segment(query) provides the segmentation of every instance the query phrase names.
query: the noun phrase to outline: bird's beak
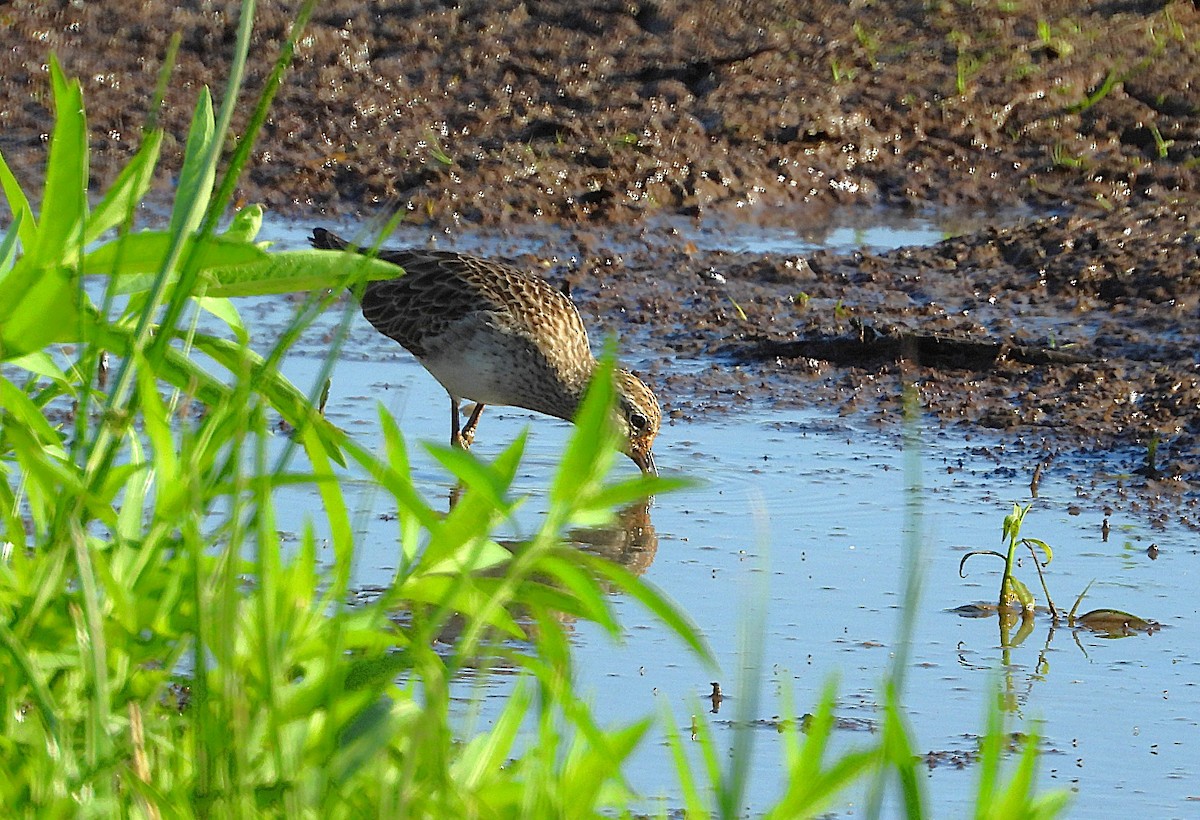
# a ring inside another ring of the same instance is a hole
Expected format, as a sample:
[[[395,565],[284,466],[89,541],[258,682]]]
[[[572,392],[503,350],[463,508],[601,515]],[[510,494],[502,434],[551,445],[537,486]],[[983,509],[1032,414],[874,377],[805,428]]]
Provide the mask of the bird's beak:
[[[642,452],[635,451],[630,453],[631,458],[644,474],[658,476],[658,471],[654,460],[653,453],[649,450]]]

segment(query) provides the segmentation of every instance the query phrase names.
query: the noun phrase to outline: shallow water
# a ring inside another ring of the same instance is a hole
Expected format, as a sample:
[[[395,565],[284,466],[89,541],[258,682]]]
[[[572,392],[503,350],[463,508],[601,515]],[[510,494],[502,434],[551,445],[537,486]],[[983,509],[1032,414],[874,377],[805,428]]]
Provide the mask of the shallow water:
[[[1161,631],[1117,639],[1052,625],[1043,613],[1020,645],[1005,649],[995,616],[966,618],[951,609],[996,598],[1000,561],[976,556],[960,579],[957,564],[968,549],[1001,549],[1001,523],[1014,501],[1029,500],[1030,455],[1001,437],[921,428],[907,451],[898,424],[882,428],[816,408],[763,410],[747,402],[726,413],[666,425],[655,448],[660,469],[701,479],[699,488],[656,498],[646,516],[631,515],[630,530],[591,536],[685,607],[712,644],[721,671],[708,671],[629,600],[614,600],[627,634],[619,647],[588,623],[574,626],[579,682],[602,720],[629,721],[669,707],[686,738],[693,714],[709,711],[710,681],[718,680],[728,699],[712,719],[719,744],[731,743],[743,655],[739,627],[753,600],[765,604],[759,721],[779,716],[778,689],[788,687],[799,711],[811,710],[830,677],[838,678],[839,744],[864,743],[879,719],[877,689],[892,657],[902,596],[905,531],[916,527],[924,582],[904,697],[917,752],[933,754],[926,775],[930,804],[937,816],[962,816],[974,793],[977,769],[960,763],[976,751],[987,695],[998,681],[1015,715],[1041,721],[1043,786],[1075,789],[1074,816],[1127,813],[1182,816],[1200,796],[1200,687],[1193,647],[1200,644],[1194,595],[1197,537],[1159,513],[1154,522],[1125,503],[1112,512],[1107,542],[1102,533],[1104,499],[1120,497],[1124,478],[1100,471],[1112,466],[1080,458],[1047,468],[1022,534],[1046,540],[1056,551],[1047,575],[1051,593],[1063,611],[1096,578],[1080,612],[1107,606],[1163,623]],[[446,394],[413,359],[358,318],[334,371],[327,416],[368,441],[379,441],[375,402],[391,409],[411,441],[446,439],[449,425]],[[530,437],[517,485],[530,499],[520,512],[517,531],[532,531],[569,427],[562,422],[507,408],[487,408],[475,451],[489,458],[524,429]],[[394,525],[380,519],[382,497],[363,484],[359,499],[365,536],[354,579],[364,589],[388,582],[396,559]],[[812,247],[801,232],[778,230],[743,235],[676,224],[646,240],[743,250],[802,252]],[[652,737],[626,771],[645,796],[679,806],[669,749]],[[832,232],[821,239],[845,247],[937,241],[943,231],[929,220]],[[775,729],[764,723],[757,732],[750,806],[764,807],[781,788],[781,747]],[[438,238],[441,246],[500,254],[541,249],[564,236],[481,234]],[[286,362],[285,372],[308,389],[337,317],[333,311]],[[431,457],[412,447],[418,487],[430,498],[446,497],[451,486]],[[277,300],[245,300],[239,307],[254,328],[285,321],[291,310]],[[508,692],[512,678],[495,675],[484,684],[483,721]],[[284,247],[300,247],[307,227],[274,224],[263,233]],[[290,497],[294,525],[318,508],[312,497]],[[1018,573],[1041,603],[1044,597],[1028,556]],[[397,241],[423,244],[429,238],[415,230]]]

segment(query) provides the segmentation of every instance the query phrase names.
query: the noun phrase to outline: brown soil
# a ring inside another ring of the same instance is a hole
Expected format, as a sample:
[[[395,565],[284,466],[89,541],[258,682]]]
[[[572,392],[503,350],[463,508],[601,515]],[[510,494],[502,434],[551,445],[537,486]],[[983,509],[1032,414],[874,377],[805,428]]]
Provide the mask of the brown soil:
[[[824,401],[886,417],[900,414],[901,379],[911,382],[936,416],[1077,447],[1168,442],[1169,473],[1194,473],[1200,390],[1200,237],[1195,217],[1200,129],[1200,14],[1192,2],[870,2],[754,0],[716,4],[697,0],[385,2],[320,2],[258,145],[239,196],[294,214],[350,211],[371,218],[397,208],[435,226],[572,224],[589,257],[566,273],[584,310],[602,327],[617,327],[659,384],[675,413],[751,400]],[[181,49],[160,119],[169,132],[163,162],[175,168],[197,89],[207,82],[220,97],[233,44],[238,2],[60,2],[17,0],[0,11],[0,150],[22,180],[36,179],[49,126],[46,62],[51,51],[83,82],[92,134],[92,173],[97,187],[111,180],[136,148],[171,33],[182,32]],[[874,254],[791,256],[635,250],[613,261],[613,243],[636,244],[638,230],[663,215],[813,224],[846,207],[1021,209],[1036,216],[1008,228],[982,230],[929,247]],[[259,90],[285,38],[296,3],[261,2],[246,94]],[[990,351],[985,360],[935,357],[915,337]]]
[[[666,0],[580,3],[573,0],[492,0],[381,2],[319,2],[265,131],[243,194],[277,208],[367,210],[391,203],[435,222],[599,218],[623,223],[655,208],[696,212],[818,208],[863,203],[911,207],[1026,201],[1042,207],[1101,201],[1110,207],[1193,192],[1200,89],[1194,87],[1200,17],[1191,2],[837,2]],[[0,147],[7,158],[44,147],[48,55],[55,52],[68,72],[82,78],[93,131],[93,171],[99,182],[111,179],[136,146],[171,35],[183,38],[162,118],[178,147],[200,84],[222,94],[237,23],[239,2],[120,0],[98,3],[16,0],[0,12]],[[262,87],[299,3],[261,1],[248,75],[247,100]]]

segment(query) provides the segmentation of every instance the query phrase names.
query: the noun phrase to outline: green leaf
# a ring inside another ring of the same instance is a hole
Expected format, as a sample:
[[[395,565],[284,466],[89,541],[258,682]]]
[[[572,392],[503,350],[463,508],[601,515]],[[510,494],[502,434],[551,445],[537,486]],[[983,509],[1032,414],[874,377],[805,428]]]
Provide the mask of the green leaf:
[[[1065,789],[1036,795],[1036,778],[1039,753],[1037,732],[1026,733],[1016,770],[1008,784],[1001,784],[1001,771],[1005,746],[1010,735],[1006,730],[1001,697],[991,697],[986,718],[987,729],[980,743],[980,753],[977,765],[979,772],[974,815],[977,820],[1000,820],[1004,818],[1053,818],[1063,812],[1070,802],[1071,796]]]
[[[422,571],[433,574],[449,574],[453,575],[482,572],[507,563],[511,560],[513,554],[492,539],[480,539],[465,545],[451,554],[440,557],[436,563],[431,563],[422,567]]]
[[[208,295],[230,297],[274,294],[350,286],[358,282],[392,279],[402,274],[402,269],[391,263],[358,255],[348,262],[346,254],[332,251],[309,250],[269,253],[265,262],[226,267],[209,277]]]
[[[11,631],[6,623],[0,621],[0,648],[6,650],[13,663],[13,669],[20,674],[15,676],[14,684],[23,679],[28,688],[30,699],[37,708],[37,713],[56,747],[62,748],[63,741],[60,735],[58,708],[50,691],[42,679],[42,664],[35,660],[24,641],[18,639]]]
[[[607,579],[623,592],[638,601],[673,631],[706,663],[715,669],[716,663],[715,658],[706,640],[696,625],[686,613],[668,600],[664,594],[623,567],[602,557],[579,552],[579,559],[586,564],[598,575]]]
[[[479,585],[465,584],[458,576],[440,574],[424,574],[405,580],[399,592],[403,600],[419,603],[424,603],[454,611],[460,612],[469,619],[484,618],[486,623],[514,638],[524,638],[525,633],[509,613],[502,608],[493,605],[492,596],[481,589],[484,581],[493,581],[493,579],[482,579]]]
[[[35,440],[43,447],[52,446],[59,455],[63,454],[61,435],[47,421],[41,409],[26,394],[7,379],[0,376],[0,417],[9,416],[8,422],[14,422],[33,434]]]
[[[711,813],[708,806],[702,800],[700,790],[697,785],[692,765],[684,748],[680,733],[672,713],[664,702],[661,712],[661,722],[667,735],[667,739],[672,752],[672,758],[683,799],[684,817],[708,817]]]
[[[347,788],[354,783],[353,776],[386,754],[400,731],[402,707],[391,704],[381,698],[366,704],[353,721],[340,733],[338,750],[328,769],[331,785]]]
[[[196,299],[197,304],[204,310],[224,322],[234,331],[240,341],[249,341],[248,332],[234,304],[226,298],[204,296]]]
[[[976,807],[975,816],[978,820],[990,816],[987,811],[994,802],[999,780],[1003,743],[1004,719],[1001,710],[1000,699],[994,692],[988,700],[989,706],[986,713],[986,732],[981,740],[977,767],[979,771],[979,780],[976,789]]]
[[[209,162],[209,151],[215,136],[215,124],[210,92],[207,87],[203,87],[194,110],[185,148],[183,165],[180,171],[175,202],[169,225],[168,233],[175,236],[193,234],[199,226],[210,198],[215,178],[215,162]]]
[[[138,151],[133,158],[122,170],[87,220],[83,236],[83,245],[88,245],[98,240],[104,232],[118,225],[131,214],[148,190],[153,179],[153,174],[160,152],[163,135],[161,128],[147,133]]]
[[[1043,563],[1048,564],[1053,560],[1053,553],[1051,547],[1045,542],[1039,539],[1025,538],[1027,539],[1023,539],[1024,543],[1035,546],[1041,549],[1045,555],[1045,560]]]
[[[509,761],[517,734],[532,705],[532,693],[526,679],[520,679],[517,683],[501,714],[489,731],[481,734],[472,739],[452,763],[451,774],[459,788],[469,793],[481,788],[487,780],[498,777],[504,765]]]
[[[916,771],[917,757],[912,746],[908,731],[901,713],[894,687],[890,683],[886,685],[885,698],[883,744],[887,759],[899,779],[904,802],[906,816],[919,818],[927,816],[923,809],[924,801],[921,783]]]
[[[996,807],[995,817],[1053,818],[1064,812],[1072,801],[1072,793],[1064,788],[1040,795],[1036,795],[1036,782],[1039,736],[1033,731],[1026,735],[1018,765],[1018,770]]]
[[[507,509],[511,503],[506,497],[511,483],[511,476],[506,476],[500,471],[482,461],[468,451],[457,448],[431,444],[425,444],[426,450],[454,476],[463,487],[481,495],[487,506],[494,509]]]
[[[52,356],[44,351],[38,351],[11,359],[9,363],[26,371],[53,381],[62,385],[69,385],[70,381],[66,373],[57,365]]]
[[[583,566],[573,563],[558,555],[545,555],[538,563],[538,571],[549,575],[559,584],[573,595],[578,607],[577,611],[587,619],[599,625],[615,636],[619,634],[620,624],[616,619],[605,592],[596,582],[596,577],[591,573],[584,570]]]
[[[61,447],[42,441],[35,437],[33,429],[19,424],[5,426],[5,432],[13,444],[13,448],[25,478],[30,506],[35,518],[43,525],[46,519],[40,514],[55,507],[60,497],[80,498],[89,513],[107,526],[115,527],[116,515],[110,506],[88,492],[75,465],[68,461]]]
[[[610,341],[593,374],[583,402],[576,415],[575,427],[561,460],[551,492],[551,501],[565,510],[574,510],[595,489],[595,485],[610,469],[616,452],[617,432],[612,416],[615,394],[613,345]]]
[[[258,204],[253,204],[240,209],[235,215],[229,227],[221,234],[224,238],[240,242],[251,243],[255,240],[262,226],[264,212],[262,206]]]
[[[130,457],[135,460],[130,463],[116,466],[110,469],[96,494],[99,501],[111,504],[120,492],[126,490],[126,486],[134,481],[134,477],[141,473],[149,473],[149,465],[145,464],[140,449]],[[129,538],[137,537],[145,523],[143,516],[144,511],[140,504],[133,504],[130,496],[124,496],[121,502],[120,517],[128,520],[131,525]],[[130,438],[131,451],[140,446],[135,444],[136,438]]]
[[[16,228],[21,243],[27,252],[35,246],[37,241],[37,226],[33,211],[27,197],[0,153],[0,188],[4,193],[14,220],[9,230]]]
[[[204,334],[196,334],[193,338],[195,347],[235,374],[246,374],[256,391],[263,395],[288,423],[299,431],[303,439],[306,430],[311,426],[314,438],[310,441],[319,442],[326,454],[342,467],[346,464],[340,450],[346,436],[316,411],[303,393],[273,367],[268,367],[264,359],[252,350],[233,342]],[[187,359],[188,369],[199,378],[204,370]],[[204,373],[203,380],[211,386],[213,379]],[[186,383],[180,386],[188,389]]]
[[[158,231],[147,231],[126,235],[104,245],[84,256],[80,271],[85,275],[107,275],[116,278],[115,293],[130,293],[147,290],[152,286],[168,255],[174,238],[170,233]],[[267,256],[266,252],[251,244],[219,237],[208,237],[198,243],[194,237],[186,240],[182,257],[194,253],[194,262],[204,271],[217,278],[223,269],[263,263]],[[179,269],[168,270],[168,281],[178,280]]]
[[[49,148],[45,186],[42,202],[43,218],[37,232],[37,243],[31,248],[25,248],[30,263],[36,265],[52,264],[62,260],[68,262],[82,247],[83,228],[87,215],[88,163],[89,149],[81,86],[78,80],[66,80],[56,58],[51,57],[50,70],[54,99],[55,123]]]
[[[197,265],[206,296],[225,297],[267,295],[309,290],[323,290],[361,280],[391,279],[401,274],[401,269],[390,263],[357,255],[351,258],[340,252],[309,250],[269,253],[255,245],[223,235],[188,239],[179,259],[190,259]],[[121,237],[96,249],[84,257],[81,269],[85,275],[108,275],[116,277],[116,293],[130,293],[148,290],[153,284],[174,240],[168,232],[146,231]],[[179,279],[179,269],[168,270],[169,282]]]
[[[174,520],[183,506],[187,483],[181,474],[182,469],[170,425],[170,415],[158,391],[158,382],[147,362],[138,353],[137,358],[137,372],[139,403],[145,433],[151,445],[155,478],[158,485],[158,497],[157,514],[165,520]]]
[[[12,269],[16,256],[16,249],[21,226],[26,219],[32,219],[28,211],[17,210],[11,223],[0,242],[0,279]]]
[[[700,486],[700,481],[684,477],[664,477],[649,475],[640,475],[633,478],[603,487],[588,499],[588,506],[596,510],[612,511],[623,508],[628,505],[657,495]]]
[[[788,750],[786,776],[787,790],[767,818],[816,817],[828,810],[837,797],[877,763],[878,753],[875,748],[840,753],[827,769],[823,767],[824,758],[835,729],[836,686],[832,680],[826,684],[820,701],[814,713],[806,721],[796,719],[790,703],[790,694],[785,690],[786,705],[783,731]],[[804,738],[802,745],[798,740],[802,723]]]
[[[1001,602],[1002,605],[1018,602],[1024,610],[1032,610],[1035,605],[1034,597],[1025,584],[1014,576],[1010,575],[1005,579]]]
[[[0,283],[0,360],[7,360],[40,350],[52,343],[73,341],[78,338],[80,309],[79,302],[80,294],[76,279],[69,269],[59,266],[36,268],[26,263],[31,258],[25,255]]]
[[[585,744],[580,738],[565,764],[561,775],[564,790],[570,797],[571,805],[596,806],[600,798],[601,789],[620,781],[622,767],[645,736],[651,725],[650,719],[644,719],[626,727],[596,733],[598,738],[603,741],[602,745]]]
[[[467,489],[443,520],[430,527],[430,538],[422,558],[422,565],[427,567],[440,566],[443,560],[462,561],[458,554],[462,550],[476,550],[484,540],[490,540],[490,533],[496,521],[508,517],[516,505],[506,497],[527,438],[522,434],[489,465],[462,451],[435,451],[435,455],[446,457],[461,474],[455,473]]]
[[[439,521],[439,516],[424,501],[413,487],[411,476],[407,471],[402,473],[388,465],[382,465],[373,452],[369,451],[352,439],[346,437],[339,443],[347,455],[365,469],[374,481],[378,482],[384,490],[391,494],[402,507],[418,519],[422,525],[428,528],[436,527]]]

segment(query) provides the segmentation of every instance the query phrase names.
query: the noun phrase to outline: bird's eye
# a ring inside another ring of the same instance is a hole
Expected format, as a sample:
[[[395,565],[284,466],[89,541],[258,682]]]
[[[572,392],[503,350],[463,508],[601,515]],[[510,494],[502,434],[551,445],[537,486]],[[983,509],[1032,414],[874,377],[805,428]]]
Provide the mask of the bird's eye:
[[[640,431],[644,429],[648,422],[647,418],[642,414],[638,412],[632,412],[629,417],[629,423],[632,429],[636,431]]]

